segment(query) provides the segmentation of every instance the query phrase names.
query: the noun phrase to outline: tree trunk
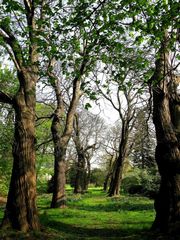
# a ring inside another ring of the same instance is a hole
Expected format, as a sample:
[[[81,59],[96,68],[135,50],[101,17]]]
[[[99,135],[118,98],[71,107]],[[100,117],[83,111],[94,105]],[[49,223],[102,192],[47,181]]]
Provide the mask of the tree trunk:
[[[108,188],[109,179],[110,179],[112,173],[108,173],[105,178],[103,186],[103,191],[106,192]]]
[[[155,201],[156,218],[153,225],[153,228],[162,230],[163,231],[167,231],[170,227],[173,222],[175,223],[180,220],[180,154],[179,143],[171,118],[167,93],[163,93],[161,92],[159,97],[154,91],[154,122],[156,130],[157,142],[155,157],[156,159],[161,177],[161,183],[158,196]],[[180,221],[179,226],[180,228]]]
[[[84,184],[85,188],[84,186],[84,191],[87,191],[88,190],[89,182],[90,184],[91,172],[91,165],[90,160],[87,156],[86,158],[87,168],[84,180]]]
[[[108,188],[108,184],[110,179],[112,176],[112,168],[113,162],[116,157],[116,154],[115,154],[111,155],[111,156],[108,166],[108,172],[105,178],[103,186],[103,191],[106,192],[107,192]]]
[[[72,134],[73,128],[73,121],[74,117],[81,93],[80,89],[81,81],[81,76],[75,77],[73,84],[73,93],[71,101],[70,99],[70,104],[68,108],[67,113],[64,110],[64,103],[59,80],[52,72],[48,74],[54,79],[54,83],[52,85],[55,91],[57,102],[57,107],[53,119],[51,129],[53,138],[54,146],[54,155],[55,159],[54,168],[54,180],[53,195],[51,204],[51,208],[56,208],[60,207],[61,208],[65,207],[66,201],[65,191],[66,177],[66,152],[68,144]]]
[[[66,164],[65,160],[66,150],[67,146],[62,146],[62,143],[60,147],[61,148],[55,148],[55,159],[54,174],[54,178],[53,195],[51,204],[51,208],[64,208],[66,204],[65,186],[66,182]]]
[[[110,186],[108,192],[108,196],[114,196],[119,195],[120,189],[122,178],[123,169],[124,159],[120,156],[115,160],[114,165],[112,175],[110,183]]]
[[[128,119],[124,120],[122,126],[121,139],[119,147],[119,155],[115,160],[112,172],[112,175],[110,185],[108,192],[108,196],[114,196],[119,195],[120,191],[121,182],[122,180],[123,168],[125,160],[127,153],[127,146],[129,131],[129,124],[130,120],[127,118]]]
[[[180,160],[179,131],[179,124],[177,124],[177,118],[180,114],[174,114],[177,109],[175,106],[175,101],[179,106],[180,100],[178,95],[173,101],[172,97],[172,93],[170,90],[169,86],[173,83],[174,79],[170,78],[168,72],[168,52],[166,48],[167,44],[165,39],[160,50],[160,56],[156,63],[156,67],[155,72],[152,79],[158,83],[156,87],[154,87],[153,92],[153,120],[155,125],[157,142],[155,157],[156,159],[161,177],[161,183],[158,195],[155,202],[156,217],[152,227],[154,229],[162,231],[176,231],[180,232]]]
[[[2,223],[2,227],[9,227],[26,232],[30,230],[39,230],[39,224],[36,203],[36,184],[35,161],[35,81],[32,80],[26,81],[26,86],[21,86],[20,89],[13,102],[13,106],[15,111],[15,130],[14,134],[13,155],[14,160],[13,165],[12,173],[9,190],[5,212],[5,214]]]
[[[82,150],[78,152],[78,157],[77,170],[76,174],[75,181],[74,193],[79,193],[83,194],[86,189],[85,182],[86,175],[85,162],[86,161],[85,158],[83,150]]]
[[[53,191],[53,195],[51,204],[51,208],[59,208],[57,207],[63,208],[66,204],[65,188],[66,180],[66,163],[65,159],[67,146],[68,144],[68,140],[64,141],[63,142],[62,132],[61,134],[62,129],[60,130],[63,126],[60,125],[60,119],[62,111],[61,110],[61,106],[58,106],[53,118],[51,129],[53,138],[54,146],[54,159],[55,157],[54,164],[54,176]]]
[[[74,119],[74,133],[75,133],[73,138],[75,145],[77,153],[78,158],[77,169],[76,167],[77,172],[76,173],[75,182],[74,193],[84,193],[87,189],[87,178],[86,165],[86,161],[88,161],[88,157],[89,155],[87,151],[92,148],[92,146],[88,146],[85,148],[84,148],[80,138],[80,132],[79,121],[79,117],[78,113],[76,113]],[[88,168],[88,164],[87,162],[87,166]]]

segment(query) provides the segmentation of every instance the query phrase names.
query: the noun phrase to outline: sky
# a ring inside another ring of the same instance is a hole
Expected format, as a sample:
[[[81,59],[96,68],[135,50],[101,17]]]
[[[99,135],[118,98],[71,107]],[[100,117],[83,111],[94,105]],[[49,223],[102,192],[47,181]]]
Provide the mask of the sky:
[[[119,114],[117,112],[111,105],[107,100],[101,99],[100,99],[98,104],[94,102],[92,102],[90,103],[92,107],[88,110],[94,114],[98,114],[108,123],[112,124],[113,125],[117,120],[118,122],[119,116]]]

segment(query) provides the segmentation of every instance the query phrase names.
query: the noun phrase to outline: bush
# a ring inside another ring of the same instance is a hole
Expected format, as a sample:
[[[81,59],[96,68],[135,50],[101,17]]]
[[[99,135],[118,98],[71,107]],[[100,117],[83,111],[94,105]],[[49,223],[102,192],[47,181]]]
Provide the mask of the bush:
[[[104,182],[105,176],[104,170],[103,172],[100,168],[95,168],[93,169],[92,169],[90,178],[90,182],[92,185],[93,183],[95,187],[102,187]]]
[[[149,169],[138,169],[136,168],[128,174],[122,181],[122,191],[126,193],[133,194],[141,194],[148,197],[153,198],[155,197],[159,188],[160,180],[159,173],[158,175],[157,169],[153,168]]]
[[[143,192],[143,186],[141,185],[132,185],[131,187],[130,185],[128,192],[131,194],[142,194]]]

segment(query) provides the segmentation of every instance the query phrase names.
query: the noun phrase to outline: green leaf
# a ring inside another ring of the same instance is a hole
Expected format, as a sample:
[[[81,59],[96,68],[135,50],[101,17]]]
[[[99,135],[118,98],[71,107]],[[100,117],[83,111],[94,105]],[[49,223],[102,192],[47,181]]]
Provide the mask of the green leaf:
[[[92,107],[90,103],[86,103],[85,105],[85,109],[88,110],[90,110],[88,109]]]

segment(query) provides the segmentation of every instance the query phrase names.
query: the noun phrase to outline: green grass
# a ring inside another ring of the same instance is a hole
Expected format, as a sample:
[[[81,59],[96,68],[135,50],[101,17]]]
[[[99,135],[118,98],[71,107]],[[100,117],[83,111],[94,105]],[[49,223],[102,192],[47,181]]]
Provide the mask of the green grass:
[[[47,239],[51,240],[70,239],[81,239],[98,240],[102,239],[104,240],[108,239],[145,240],[151,240],[156,239],[149,231],[149,230],[154,218],[153,201],[143,197],[138,197],[122,196],[119,198],[109,198],[99,189],[90,189],[88,193],[83,195],[73,195],[70,189],[68,189],[68,201],[67,203],[68,207],[64,209],[51,209],[49,208],[51,200],[51,194],[45,194],[38,196],[38,207],[43,231],[39,232],[36,232],[30,235],[21,234],[14,232],[10,232],[6,233],[2,231],[0,233],[0,239],[27,239],[31,240],[36,239]],[[3,208],[1,206],[0,217],[3,215]],[[10,238],[3,238],[7,236]]]

